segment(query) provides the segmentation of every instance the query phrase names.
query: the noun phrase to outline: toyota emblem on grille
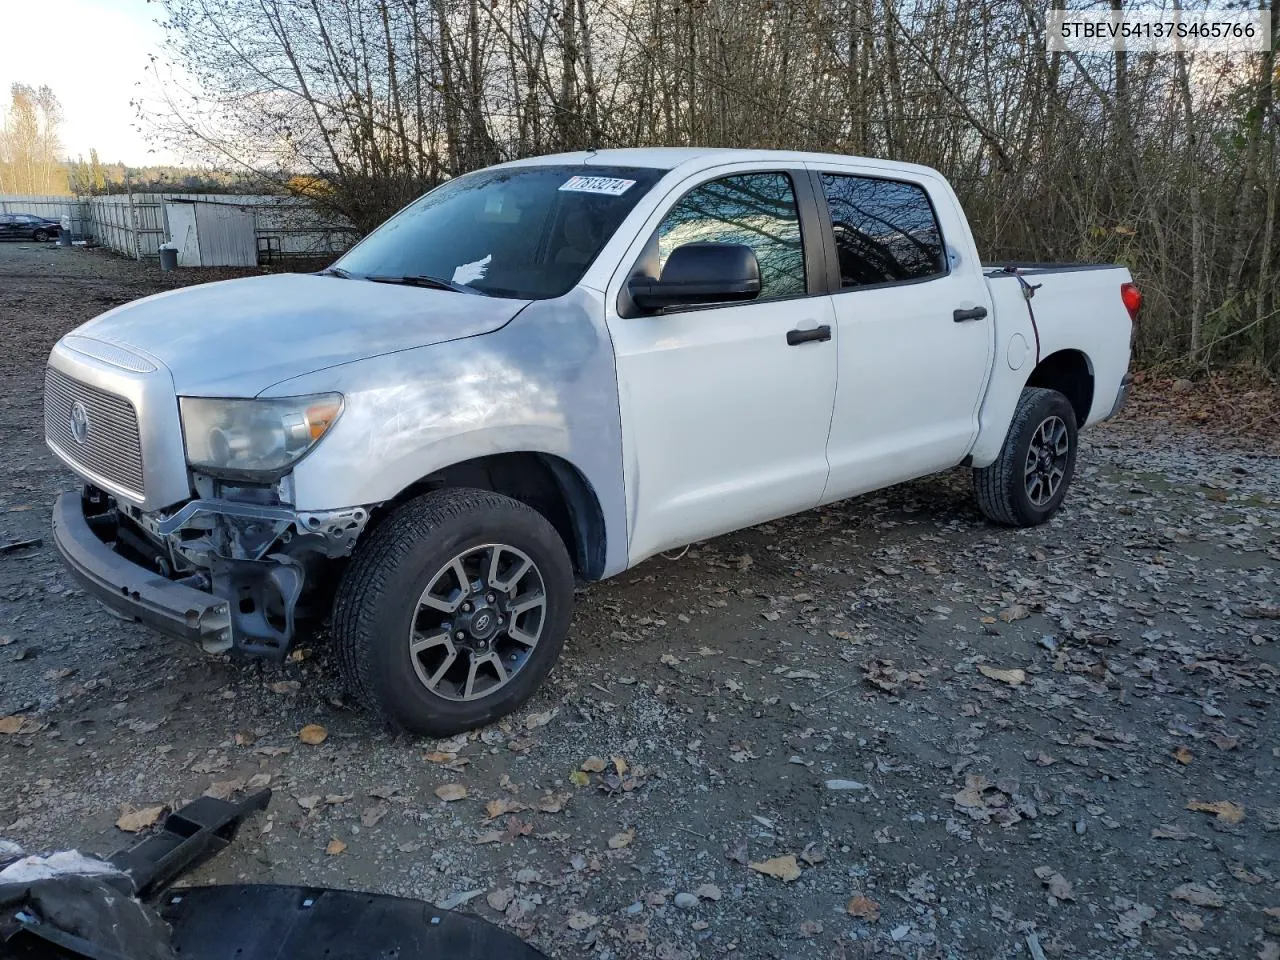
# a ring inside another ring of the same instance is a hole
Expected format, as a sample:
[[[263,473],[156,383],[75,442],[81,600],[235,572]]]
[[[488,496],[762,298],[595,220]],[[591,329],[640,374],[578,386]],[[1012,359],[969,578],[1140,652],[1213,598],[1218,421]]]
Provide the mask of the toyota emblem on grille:
[[[76,400],[71,406],[70,415],[70,425],[72,434],[77,443],[82,444],[86,442],[89,431],[89,418],[87,410],[83,403]]]

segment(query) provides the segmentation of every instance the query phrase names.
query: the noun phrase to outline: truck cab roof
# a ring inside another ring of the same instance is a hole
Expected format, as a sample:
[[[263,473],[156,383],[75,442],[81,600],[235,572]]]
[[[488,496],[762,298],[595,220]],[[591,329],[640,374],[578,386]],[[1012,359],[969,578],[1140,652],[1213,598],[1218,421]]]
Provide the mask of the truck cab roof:
[[[807,163],[865,163],[883,169],[896,169],[906,173],[940,175],[934,169],[921,165],[870,157],[786,150],[679,147],[644,147],[582,151],[533,157],[510,162],[500,166],[520,166],[562,164],[576,164],[673,170],[677,168],[691,172],[732,163],[770,161],[789,166]]]

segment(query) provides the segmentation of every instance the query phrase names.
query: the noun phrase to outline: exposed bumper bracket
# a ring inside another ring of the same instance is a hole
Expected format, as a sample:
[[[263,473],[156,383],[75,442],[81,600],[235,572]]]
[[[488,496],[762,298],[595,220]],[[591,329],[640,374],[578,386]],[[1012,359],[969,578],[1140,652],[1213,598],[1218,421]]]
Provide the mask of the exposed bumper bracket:
[[[53,510],[54,543],[78,581],[92,596],[124,616],[136,619],[163,633],[200,642],[210,653],[231,649],[233,638],[229,605],[226,600],[163,577],[119,555],[95,535],[84,514],[80,493],[68,492],[58,497]]]

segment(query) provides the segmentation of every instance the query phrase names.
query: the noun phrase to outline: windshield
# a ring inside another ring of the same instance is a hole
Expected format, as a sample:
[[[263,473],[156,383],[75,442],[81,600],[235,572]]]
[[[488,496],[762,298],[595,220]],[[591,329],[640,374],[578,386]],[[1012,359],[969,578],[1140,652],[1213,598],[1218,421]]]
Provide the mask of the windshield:
[[[447,182],[405,208],[340,259],[335,267],[357,278],[434,280],[463,285],[487,295],[525,299],[550,299],[570,291],[630,210],[666,171],[643,168],[557,165],[482,170]]]

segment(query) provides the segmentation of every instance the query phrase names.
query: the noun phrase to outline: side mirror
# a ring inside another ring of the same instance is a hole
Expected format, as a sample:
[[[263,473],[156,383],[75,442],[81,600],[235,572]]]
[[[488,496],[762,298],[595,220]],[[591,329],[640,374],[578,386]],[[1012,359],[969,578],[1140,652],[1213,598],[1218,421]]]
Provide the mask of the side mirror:
[[[644,310],[656,310],[669,307],[744,301],[754,299],[761,290],[759,267],[754,251],[745,244],[706,242],[696,242],[678,246],[670,255],[659,280],[641,276],[632,277],[628,283],[628,291],[634,304]]]

